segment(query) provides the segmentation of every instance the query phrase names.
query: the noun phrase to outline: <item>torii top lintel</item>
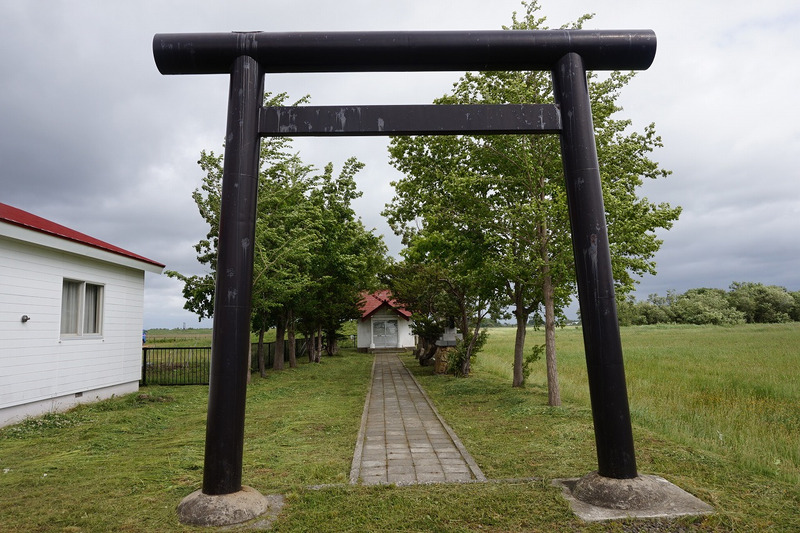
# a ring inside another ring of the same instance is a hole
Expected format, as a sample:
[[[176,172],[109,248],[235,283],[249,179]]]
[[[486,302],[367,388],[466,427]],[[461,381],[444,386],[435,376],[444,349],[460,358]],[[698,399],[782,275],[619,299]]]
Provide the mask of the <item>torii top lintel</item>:
[[[559,59],[570,52],[580,55],[587,70],[645,70],[651,65],[656,53],[656,36],[652,30],[499,30],[495,31],[413,31],[391,32],[260,32],[155,34],[153,42],[153,50],[158,69],[163,74],[229,74],[235,58],[247,55],[258,61],[264,72],[281,73],[316,72],[454,71],[529,70],[551,70]]]

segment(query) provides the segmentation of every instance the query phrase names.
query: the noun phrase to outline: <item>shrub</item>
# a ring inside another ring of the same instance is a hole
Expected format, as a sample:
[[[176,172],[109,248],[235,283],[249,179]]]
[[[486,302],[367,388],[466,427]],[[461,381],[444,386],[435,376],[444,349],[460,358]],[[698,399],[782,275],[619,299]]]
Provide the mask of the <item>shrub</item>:
[[[790,293],[794,301],[792,309],[790,313],[790,318],[794,321],[800,321],[800,291],[796,291]]]
[[[692,289],[677,298],[672,306],[677,322],[681,323],[702,325],[703,324],[726,325],[733,325],[745,322],[745,317],[743,313],[731,307],[726,297],[725,290],[719,289],[699,288],[701,289]]]
[[[457,342],[455,348],[448,353],[447,372],[459,376],[465,376],[462,370],[466,359],[471,337],[466,337]],[[482,349],[486,342],[488,335],[487,330],[482,330],[475,341],[470,355],[470,359],[474,359],[475,355]]]
[[[524,357],[522,372],[524,381],[528,381],[527,380],[532,370],[531,364],[535,362],[541,359],[541,358],[545,353],[546,346],[542,344],[543,345],[533,345],[531,352]]]
[[[727,296],[730,305],[742,313],[748,323],[775,323],[788,322],[792,320],[792,315],[795,305],[795,300],[792,295],[787,292],[785,288],[777,286],[766,286],[760,283],[736,282],[730,286],[730,291]]]

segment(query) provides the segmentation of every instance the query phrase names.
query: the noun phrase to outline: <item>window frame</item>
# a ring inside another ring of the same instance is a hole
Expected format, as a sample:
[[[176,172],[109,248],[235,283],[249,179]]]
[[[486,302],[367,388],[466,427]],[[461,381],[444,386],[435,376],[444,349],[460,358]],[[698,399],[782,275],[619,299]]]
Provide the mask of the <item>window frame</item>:
[[[60,316],[60,339],[99,338],[103,337],[105,291],[105,284],[64,277],[62,281],[62,294]],[[76,302],[68,304],[70,308],[66,308],[67,290],[68,285],[77,286],[77,290],[73,288],[69,291],[76,293],[72,298]],[[88,315],[91,311],[90,307],[94,307],[93,317],[89,319]],[[88,305],[87,298],[93,298],[93,306]],[[75,318],[68,318],[67,313],[73,313]],[[65,325],[68,321],[69,325],[68,331],[65,331]],[[93,325],[92,332],[86,329]],[[93,288],[87,292],[87,287]]]

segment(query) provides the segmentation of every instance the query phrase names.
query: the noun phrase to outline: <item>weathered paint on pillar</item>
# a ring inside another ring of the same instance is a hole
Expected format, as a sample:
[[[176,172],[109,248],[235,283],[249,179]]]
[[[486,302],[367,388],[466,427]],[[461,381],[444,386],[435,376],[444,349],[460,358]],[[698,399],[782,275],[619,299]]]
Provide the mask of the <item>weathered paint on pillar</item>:
[[[251,302],[260,138],[258,132],[258,110],[262,104],[264,75],[257,61],[247,56],[240,56],[234,61],[230,79],[227,131],[223,174],[215,297],[207,429],[202,493],[209,495],[231,494],[241,490],[242,464],[250,327]],[[240,34],[241,39],[246,40],[249,34]]]
[[[637,473],[615,298],[609,245],[586,73],[581,57],[573,52],[560,59],[553,70],[554,93],[562,115],[561,147],[566,183],[587,367],[598,460],[598,473],[602,476],[620,479],[635,478]]]

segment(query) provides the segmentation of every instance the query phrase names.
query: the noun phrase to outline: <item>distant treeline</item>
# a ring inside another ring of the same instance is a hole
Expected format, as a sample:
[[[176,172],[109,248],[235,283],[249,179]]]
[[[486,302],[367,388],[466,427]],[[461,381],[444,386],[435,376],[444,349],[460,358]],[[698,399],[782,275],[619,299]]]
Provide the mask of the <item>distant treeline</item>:
[[[748,282],[735,282],[728,289],[704,288],[691,289],[681,294],[671,291],[665,296],[651,295],[644,301],[636,301],[632,296],[618,303],[618,315],[620,325],[641,325],[665,323],[731,325],[743,323],[776,323],[800,321],[800,291],[789,292],[784,287]]]

